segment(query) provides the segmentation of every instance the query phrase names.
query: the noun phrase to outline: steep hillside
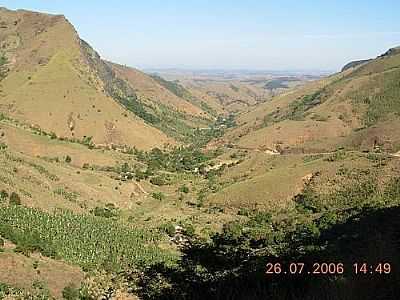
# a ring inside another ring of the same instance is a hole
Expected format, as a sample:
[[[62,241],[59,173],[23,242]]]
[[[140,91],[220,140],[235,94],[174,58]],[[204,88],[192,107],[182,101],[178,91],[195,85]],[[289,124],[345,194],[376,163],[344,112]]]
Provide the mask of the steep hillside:
[[[112,68],[102,61],[98,55],[88,44],[81,40],[72,25],[63,17],[25,11],[11,11],[1,8],[0,15],[1,28],[0,32],[2,64],[2,71],[0,111],[12,118],[63,137],[81,139],[91,136],[96,144],[125,144],[134,145],[140,148],[148,148],[174,142],[158,130],[150,126],[137,116],[125,109],[117,100],[121,98],[134,97],[135,93],[131,87],[116,75]]]
[[[108,62],[107,64],[134,92],[135,96],[122,97],[116,96],[120,103],[133,112],[143,118],[146,122],[159,129],[168,135],[180,141],[191,143],[193,140],[196,128],[206,128],[214,122],[217,113],[210,108],[205,102],[199,100],[183,87],[174,82],[165,80],[157,76],[151,76],[132,68]]]
[[[224,141],[241,147],[253,149],[271,149],[283,152],[328,152],[341,147],[358,150],[371,150],[375,148],[380,148],[390,152],[396,152],[400,149],[399,138],[400,89],[398,85],[400,74],[400,54],[398,48],[391,50],[375,59],[363,64],[350,68],[343,72],[275,97],[270,101],[261,105],[251,112],[241,115],[237,121],[240,126],[232,130],[225,135]]]
[[[176,95],[160,84],[150,76],[138,70],[128,67],[111,63],[109,65],[117,72],[120,77],[124,78],[135,91],[135,92],[139,98],[146,100],[156,105],[160,102],[173,109],[181,112],[195,116],[202,116],[206,114],[203,110],[182,98]]]

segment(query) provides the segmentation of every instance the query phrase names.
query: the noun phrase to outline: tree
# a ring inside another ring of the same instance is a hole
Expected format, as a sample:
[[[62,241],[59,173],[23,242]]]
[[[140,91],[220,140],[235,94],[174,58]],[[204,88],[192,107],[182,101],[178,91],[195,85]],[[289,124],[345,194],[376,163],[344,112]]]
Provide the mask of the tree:
[[[71,283],[65,287],[62,292],[62,295],[64,299],[69,300],[76,300],[80,298],[79,291],[75,286],[75,285]]]
[[[10,196],[10,197],[9,201],[10,205],[21,205],[21,202],[20,197],[16,192],[12,192]]]
[[[189,194],[189,188],[185,185],[181,186],[178,190],[179,192],[187,194],[188,192]]]
[[[153,192],[152,195],[153,198],[157,200],[161,201],[165,199],[165,195],[161,192]]]
[[[8,193],[4,190],[3,189],[0,193],[0,201],[3,200],[7,199],[9,197]]]

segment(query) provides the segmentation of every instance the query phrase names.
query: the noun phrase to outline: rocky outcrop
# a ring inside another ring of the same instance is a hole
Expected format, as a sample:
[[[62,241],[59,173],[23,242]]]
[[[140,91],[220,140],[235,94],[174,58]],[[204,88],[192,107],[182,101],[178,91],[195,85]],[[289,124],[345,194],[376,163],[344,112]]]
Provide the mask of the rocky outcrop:
[[[349,69],[365,64],[371,61],[373,59],[367,59],[365,60],[361,60],[353,61],[347,64],[342,68],[341,72],[343,72]]]

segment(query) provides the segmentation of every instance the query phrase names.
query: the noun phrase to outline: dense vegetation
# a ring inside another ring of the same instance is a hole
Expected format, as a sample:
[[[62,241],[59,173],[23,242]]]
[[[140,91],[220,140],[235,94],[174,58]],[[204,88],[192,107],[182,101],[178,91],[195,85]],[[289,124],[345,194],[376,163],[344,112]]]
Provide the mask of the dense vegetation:
[[[159,129],[168,135],[175,138],[180,141],[191,144],[200,141],[204,143],[208,141],[212,138],[221,135],[221,131],[215,127],[220,126],[219,122],[213,125],[208,130],[204,131],[199,130],[194,126],[189,123],[210,124],[210,121],[188,116],[180,112],[171,109],[159,102],[157,108],[151,107],[146,105],[134,96],[129,97],[118,97],[117,99],[122,105],[149,124]],[[207,105],[201,102],[200,107],[207,109]]]
[[[375,177],[361,175],[360,184],[355,187],[344,186],[339,190],[326,195],[320,194],[309,185],[295,200],[297,204],[296,209],[281,212],[269,213],[254,211],[247,211],[248,221],[236,221],[228,223],[224,226],[223,231],[212,236],[211,241],[193,239],[191,245],[184,249],[184,255],[178,267],[155,266],[142,277],[142,296],[146,299],[342,299],[340,295],[349,295],[348,290],[350,286],[354,290],[350,299],[396,299],[400,294],[397,282],[400,278],[399,272],[395,271],[389,275],[378,269],[377,274],[357,275],[352,271],[354,262],[366,262],[375,266],[382,262],[390,263],[393,271],[400,266],[398,255],[399,231],[400,178],[396,178],[387,183],[385,187],[379,189]],[[346,271],[341,274],[310,275],[306,273],[294,275],[265,275],[267,262],[288,265],[293,262],[304,262],[309,268],[315,262],[327,262],[342,263]],[[326,198],[331,200],[328,205]]]
[[[154,74],[150,76],[156,81],[167,89],[178,97],[182,98],[187,100],[192,97],[189,91],[187,90],[176,81],[168,81],[157,75]]]
[[[171,151],[155,148],[147,152],[136,150],[136,157],[141,161],[146,163],[151,170],[164,170],[172,172],[193,171],[199,168],[204,163],[213,157],[213,153],[206,154],[198,148],[193,146],[191,147],[176,147],[170,150]]]
[[[136,96],[131,96],[129,97],[120,97],[119,96],[118,101],[130,111],[148,123],[154,125],[159,123],[160,119],[154,115],[148,112],[145,107],[144,104],[139,101]]]
[[[0,235],[18,245],[16,251],[28,254],[34,251],[40,251],[43,255],[55,258],[59,257],[74,264],[79,265],[86,269],[103,268],[113,272],[130,267],[142,267],[162,262],[169,264],[174,260],[173,256],[167,252],[159,249],[156,242],[161,238],[158,234],[145,230],[121,224],[115,221],[90,215],[84,216],[77,215],[67,212],[58,212],[51,214],[20,206],[6,206],[2,205],[0,211]],[[95,213],[101,211],[97,209]]]

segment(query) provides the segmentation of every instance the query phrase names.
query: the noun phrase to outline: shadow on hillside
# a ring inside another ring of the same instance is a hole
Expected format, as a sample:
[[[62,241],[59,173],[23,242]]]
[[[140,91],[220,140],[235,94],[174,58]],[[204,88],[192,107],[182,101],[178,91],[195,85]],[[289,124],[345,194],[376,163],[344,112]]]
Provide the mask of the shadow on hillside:
[[[400,239],[400,207],[370,211],[366,211],[352,218],[343,224],[336,225],[321,233],[318,250],[303,251],[307,254],[301,254],[302,250],[313,246],[305,244],[288,256],[279,258],[263,257],[250,257],[245,253],[234,248],[228,250],[199,243],[186,249],[179,269],[167,268],[161,265],[155,266],[147,271],[142,282],[142,298],[147,299],[230,299],[288,299],[327,300],[350,299],[354,300],[381,299],[400,299],[400,259],[399,255]],[[271,261],[286,264],[293,262],[303,262],[308,266],[315,262],[335,262],[344,264],[345,270],[344,275],[265,275],[265,264]],[[391,274],[369,274],[378,264],[387,262],[391,264]],[[364,274],[355,274],[353,270],[353,263],[364,263],[375,267]]]

